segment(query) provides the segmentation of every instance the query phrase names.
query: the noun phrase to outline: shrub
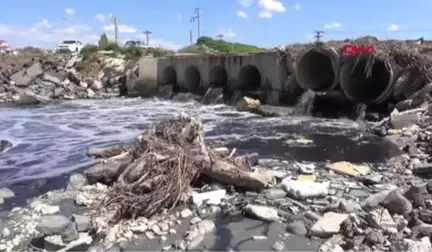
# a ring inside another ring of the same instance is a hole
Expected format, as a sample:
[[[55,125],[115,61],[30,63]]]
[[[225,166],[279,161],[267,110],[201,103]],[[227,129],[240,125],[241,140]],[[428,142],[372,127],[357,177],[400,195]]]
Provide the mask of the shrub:
[[[87,45],[82,48],[80,53],[81,53],[83,60],[85,60],[87,59],[94,54],[99,50],[99,47],[95,45]]]
[[[253,45],[244,44],[240,43],[233,43],[222,40],[216,40],[209,37],[204,36],[199,38],[198,39],[196,44],[199,45],[204,45],[211,49],[213,49],[221,53],[250,53],[263,51],[263,49]]]
[[[153,55],[153,57],[161,57],[170,54],[174,54],[174,52],[163,48],[157,47],[153,48],[146,48],[145,51],[145,55]]]
[[[141,57],[143,56],[143,49],[135,46],[131,46],[129,47],[123,48],[122,53],[125,54],[126,59],[131,60],[137,60]]]
[[[100,38],[99,43],[98,41],[98,45],[101,50],[106,50],[103,48],[107,48],[109,44],[109,41],[107,36],[106,33],[103,33]]]
[[[109,42],[104,49],[101,48],[101,50],[103,50],[111,51],[111,50],[115,52],[120,52],[121,50],[120,46],[116,43],[114,42]]]

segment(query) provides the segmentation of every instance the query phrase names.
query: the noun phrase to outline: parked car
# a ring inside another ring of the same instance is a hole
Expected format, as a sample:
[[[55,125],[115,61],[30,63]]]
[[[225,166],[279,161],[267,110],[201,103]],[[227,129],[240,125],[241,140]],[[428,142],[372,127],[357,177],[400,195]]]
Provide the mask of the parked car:
[[[79,41],[75,40],[64,40],[66,41],[62,41],[58,46],[57,45],[56,52],[61,53],[71,53],[78,52],[83,48],[83,44]]]
[[[130,40],[125,42],[125,47],[132,47],[132,46],[144,48],[150,48],[154,46],[149,45],[145,45],[147,44],[142,41],[134,40]]]

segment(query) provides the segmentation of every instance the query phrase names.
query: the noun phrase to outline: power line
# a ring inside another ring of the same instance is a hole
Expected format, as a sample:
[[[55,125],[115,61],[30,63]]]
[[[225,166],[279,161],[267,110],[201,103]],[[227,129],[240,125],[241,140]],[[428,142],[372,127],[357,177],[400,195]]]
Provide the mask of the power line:
[[[215,36],[220,40],[223,40],[221,39],[225,36],[223,34],[219,34]]]
[[[316,40],[315,42],[319,43],[321,38],[322,38],[324,31],[315,31],[313,32],[317,35],[314,35],[314,36]]]
[[[142,31],[144,32],[142,33],[146,35],[146,45],[149,46],[149,35],[153,33],[152,32],[148,30],[144,30],[146,31]]]
[[[195,16],[191,17],[191,23],[196,22],[197,22],[197,33],[199,39],[201,35],[200,28],[201,24],[200,23],[201,19],[200,12],[200,8],[196,8],[195,11]]]

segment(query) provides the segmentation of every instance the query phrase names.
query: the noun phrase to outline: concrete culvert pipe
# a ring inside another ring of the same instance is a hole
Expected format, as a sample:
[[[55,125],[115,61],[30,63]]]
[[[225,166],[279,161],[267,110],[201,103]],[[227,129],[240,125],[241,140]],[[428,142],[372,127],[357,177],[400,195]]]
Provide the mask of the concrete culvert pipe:
[[[340,72],[340,86],[345,95],[352,101],[355,102],[369,104],[378,104],[384,102],[392,95],[394,83],[394,73],[390,64],[386,61],[378,59],[375,59],[371,67],[371,71],[367,72],[367,66],[371,63],[368,63],[368,57],[365,56],[359,59],[356,57],[349,58],[342,66]]]
[[[259,90],[261,87],[261,74],[257,67],[256,67],[252,65],[246,65],[240,70],[239,75],[239,84],[240,82],[239,88],[243,90]]]
[[[193,66],[191,66],[186,69],[184,74],[185,76],[185,83],[188,91],[191,92],[197,92],[199,89],[201,81],[201,75],[197,67]]]
[[[209,81],[210,87],[213,87],[224,88],[228,86],[228,76],[227,72],[223,66],[215,66],[210,70],[209,77]]]
[[[306,49],[297,56],[295,64],[296,77],[299,84],[303,89],[318,92],[332,91],[338,84],[338,75],[340,60],[338,53],[332,48],[321,46],[317,46]]]

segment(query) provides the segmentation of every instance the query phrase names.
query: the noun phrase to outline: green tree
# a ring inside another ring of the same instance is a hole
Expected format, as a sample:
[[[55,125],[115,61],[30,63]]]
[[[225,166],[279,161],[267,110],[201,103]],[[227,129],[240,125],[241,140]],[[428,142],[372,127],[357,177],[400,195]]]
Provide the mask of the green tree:
[[[101,36],[99,41],[98,44],[101,50],[105,50],[106,48],[107,46],[108,48],[109,42],[108,38],[106,34],[107,33],[103,33]]]

